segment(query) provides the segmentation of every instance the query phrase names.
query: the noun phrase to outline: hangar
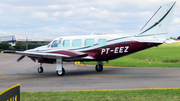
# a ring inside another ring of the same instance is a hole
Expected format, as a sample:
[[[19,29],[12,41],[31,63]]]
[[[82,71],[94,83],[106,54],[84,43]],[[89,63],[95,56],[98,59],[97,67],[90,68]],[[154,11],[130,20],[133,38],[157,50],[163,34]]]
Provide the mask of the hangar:
[[[52,41],[54,38],[53,36],[27,36],[15,35],[12,35],[8,36],[1,36],[0,39],[0,43],[7,42],[12,46],[15,46],[16,43],[21,42],[26,42],[27,41],[33,43],[43,43]]]

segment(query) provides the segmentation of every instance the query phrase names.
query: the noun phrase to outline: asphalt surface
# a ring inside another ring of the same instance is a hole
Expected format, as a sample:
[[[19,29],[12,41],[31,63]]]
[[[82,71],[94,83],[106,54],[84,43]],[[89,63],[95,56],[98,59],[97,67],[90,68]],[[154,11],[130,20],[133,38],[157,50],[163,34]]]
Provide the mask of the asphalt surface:
[[[87,90],[96,90],[119,89],[128,89],[151,88],[179,88],[180,86],[180,68],[116,68],[104,67],[104,68],[103,72],[97,72],[95,71],[95,67],[89,66],[84,66],[74,65],[74,63],[64,63],[63,66],[65,68],[66,72],[65,76],[61,77],[56,75],[56,69],[55,64],[43,64],[44,72],[42,73],[38,73],[37,70],[39,64],[26,57],[21,61],[19,62],[15,61],[21,56],[17,55],[0,54],[0,92],[10,87],[19,83],[21,84],[21,91],[54,91]]]

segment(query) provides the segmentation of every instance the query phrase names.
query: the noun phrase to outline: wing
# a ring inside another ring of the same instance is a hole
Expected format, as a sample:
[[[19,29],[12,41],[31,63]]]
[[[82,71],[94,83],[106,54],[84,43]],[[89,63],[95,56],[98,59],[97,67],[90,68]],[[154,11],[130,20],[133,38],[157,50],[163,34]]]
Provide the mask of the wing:
[[[51,59],[64,58],[73,58],[80,57],[84,57],[88,56],[88,54],[81,52],[72,51],[66,50],[67,51],[62,50],[64,51],[48,52],[50,53],[42,52],[37,52],[23,51],[3,51],[3,53],[17,54],[22,55],[23,55],[36,58],[47,58]]]

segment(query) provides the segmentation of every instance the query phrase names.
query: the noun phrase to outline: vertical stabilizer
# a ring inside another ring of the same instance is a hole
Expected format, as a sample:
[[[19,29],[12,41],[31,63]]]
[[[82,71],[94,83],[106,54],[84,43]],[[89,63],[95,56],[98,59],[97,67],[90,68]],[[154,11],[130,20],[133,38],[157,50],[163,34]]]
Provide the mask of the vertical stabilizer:
[[[166,39],[166,37],[168,33],[169,28],[173,13],[175,4],[177,2],[170,2],[172,3],[168,3],[161,6],[155,13],[151,18],[145,25],[141,30],[140,34],[138,35],[141,36],[146,36],[153,37],[159,39]]]

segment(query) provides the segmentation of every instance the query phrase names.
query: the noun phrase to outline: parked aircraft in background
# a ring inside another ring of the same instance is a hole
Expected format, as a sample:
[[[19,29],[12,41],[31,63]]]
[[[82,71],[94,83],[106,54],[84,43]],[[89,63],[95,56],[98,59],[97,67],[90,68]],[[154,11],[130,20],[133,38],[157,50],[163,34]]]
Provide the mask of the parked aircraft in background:
[[[57,75],[62,76],[65,74],[65,70],[62,65],[63,61],[71,62],[74,61],[97,61],[97,64],[95,68],[97,72],[99,72],[103,71],[103,61],[107,61],[121,57],[136,52],[155,46],[157,46],[165,42],[169,27],[172,18],[174,7],[176,2],[170,2],[172,3],[168,3],[161,6],[150,19],[141,30],[140,33],[133,36],[127,36],[124,34],[123,36],[118,34],[114,35],[110,34],[111,35],[98,35],[76,36],[70,36],[60,37],[55,39],[47,45],[43,46],[37,48],[24,51],[4,51],[4,53],[7,53],[23,55],[16,61],[19,61],[25,57],[26,55],[34,61],[38,61],[40,64],[38,71],[40,73],[44,72],[43,71],[42,63],[52,63],[50,64],[56,63],[56,69]]]

